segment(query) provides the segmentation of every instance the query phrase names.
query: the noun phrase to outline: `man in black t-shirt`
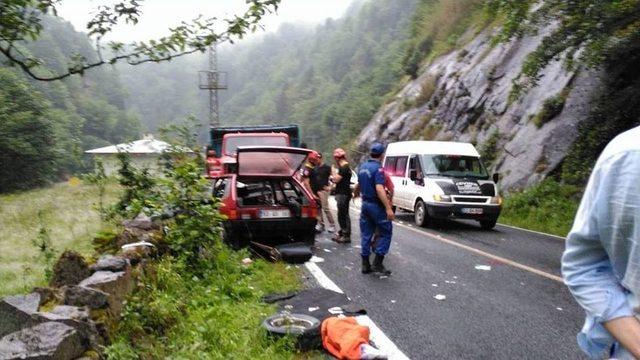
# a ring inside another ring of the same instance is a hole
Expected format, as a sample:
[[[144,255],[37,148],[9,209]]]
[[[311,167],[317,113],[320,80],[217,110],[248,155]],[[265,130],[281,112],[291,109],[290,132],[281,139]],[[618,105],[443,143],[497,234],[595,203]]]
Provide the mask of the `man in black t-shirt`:
[[[340,226],[340,231],[332,240],[341,243],[351,243],[351,223],[349,213],[349,204],[352,194],[350,186],[351,182],[352,171],[346,158],[346,152],[340,148],[336,148],[333,153],[337,168],[337,174],[332,175],[331,180],[336,184],[335,191],[335,198],[337,203],[338,215],[338,222]]]
[[[325,229],[325,223],[322,215],[326,216],[328,224],[327,230],[331,233],[335,231],[334,219],[329,208],[328,200],[330,191],[329,180],[331,173],[331,167],[328,165],[323,163],[321,154],[319,152],[319,158],[316,162],[315,167],[311,170],[310,183],[313,194],[320,203],[321,207],[317,217],[318,222],[316,228],[319,233]]]

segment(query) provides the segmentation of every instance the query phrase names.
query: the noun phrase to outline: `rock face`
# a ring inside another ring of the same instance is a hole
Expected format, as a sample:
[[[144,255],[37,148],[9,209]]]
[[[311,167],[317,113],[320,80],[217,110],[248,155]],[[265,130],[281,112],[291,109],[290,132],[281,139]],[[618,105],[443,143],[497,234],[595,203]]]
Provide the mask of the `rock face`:
[[[83,342],[80,335],[73,327],[57,322],[46,322],[10,334],[0,339],[0,359],[39,359],[64,360],[77,358],[85,352],[86,346]]]
[[[132,289],[132,280],[130,271],[115,272],[103,271],[97,271],[90,277],[82,281],[78,286],[99,290],[105,293],[109,294],[108,299],[108,307],[111,314],[117,318],[122,310],[122,303],[127,295]]]
[[[74,306],[85,306],[91,309],[100,309],[108,307],[108,298],[109,294],[102,291],[82,286],[72,286],[70,287],[65,287],[63,290],[64,304]]]
[[[89,267],[84,258],[76,252],[67,250],[60,257],[54,266],[53,271],[53,276],[50,285],[54,287],[58,287],[76,285],[81,281],[90,275]]]
[[[108,271],[117,272],[126,270],[128,263],[127,259],[122,257],[118,257],[111,255],[105,255],[99,258],[97,263],[91,266],[91,271]]]
[[[526,56],[536,48],[552,28],[543,28],[534,36],[523,37],[504,44],[492,45],[490,40],[496,29],[489,29],[472,38],[463,48],[436,59],[422,70],[418,78],[406,84],[393,101],[383,106],[359,135],[356,142],[359,151],[366,153],[370,144],[377,139],[386,142],[406,140],[450,140],[474,143],[482,153],[493,160],[491,170],[502,174],[502,189],[518,189],[540,181],[559,166],[578,134],[577,126],[589,114],[592,95],[601,85],[600,74],[583,71],[567,71],[561,61],[554,61],[543,70],[538,85],[525,92],[517,99],[510,98],[513,82],[518,76]],[[563,107],[546,122],[536,124],[535,117],[543,110],[545,101],[553,97],[560,99]]]
[[[37,324],[39,321],[33,316],[38,310],[40,302],[40,295],[36,293],[26,295],[8,296],[0,301],[0,338],[11,333],[18,331],[24,327]]]

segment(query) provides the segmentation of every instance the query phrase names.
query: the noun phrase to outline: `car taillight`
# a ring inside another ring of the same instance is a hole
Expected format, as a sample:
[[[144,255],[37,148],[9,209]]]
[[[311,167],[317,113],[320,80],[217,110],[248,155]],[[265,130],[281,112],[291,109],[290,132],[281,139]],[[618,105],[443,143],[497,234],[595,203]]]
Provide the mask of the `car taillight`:
[[[317,207],[313,206],[303,206],[301,210],[301,217],[306,218],[316,218],[318,212]]]
[[[238,219],[238,211],[234,210],[229,210],[227,216],[229,220],[234,220]]]

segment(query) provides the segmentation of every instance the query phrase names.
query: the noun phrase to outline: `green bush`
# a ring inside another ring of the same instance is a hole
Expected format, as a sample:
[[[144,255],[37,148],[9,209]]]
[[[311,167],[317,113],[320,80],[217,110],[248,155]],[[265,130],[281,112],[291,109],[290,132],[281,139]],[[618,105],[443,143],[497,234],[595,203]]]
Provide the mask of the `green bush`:
[[[505,197],[502,211],[499,221],[505,224],[553,234],[560,236],[566,236],[571,228],[579,203],[582,191],[581,187],[559,183],[551,179],[547,179],[540,183],[522,191],[509,194]]]
[[[541,111],[533,117],[532,121],[539,128],[560,114],[564,108],[566,97],[567,96],[562,93],[555,96],[549,98],[544,101]]]

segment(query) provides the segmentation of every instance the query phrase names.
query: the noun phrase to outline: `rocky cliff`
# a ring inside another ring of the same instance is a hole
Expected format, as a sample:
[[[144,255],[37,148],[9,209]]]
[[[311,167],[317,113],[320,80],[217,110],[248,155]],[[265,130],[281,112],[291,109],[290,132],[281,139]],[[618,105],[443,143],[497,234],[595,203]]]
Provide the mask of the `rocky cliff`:
[[[536,34],[496,45],[490,40],[497,29],[486,29],[479,33],[468,33],[466,44],[457,50],[435,59],[422,68],[417,79],[408,82],[396,96],[379,110],[357,138],[355,147],[363,153],[374,139],[386,142],[405,140],[446,140],[472,142],[476,145],[491,170],[502,175],[502,188],[506,190],[519,189],[540,181],[559,167],[578,134],[578,126],[588,115],[593,94],[601,85],[601,75],[588,71],[568,71],[562,61],[554,61],[543,69],[539,83],[518,97],[511,96],[514,81],[518,76],[526,56],[536,48],[552,28],[544,28]]]

